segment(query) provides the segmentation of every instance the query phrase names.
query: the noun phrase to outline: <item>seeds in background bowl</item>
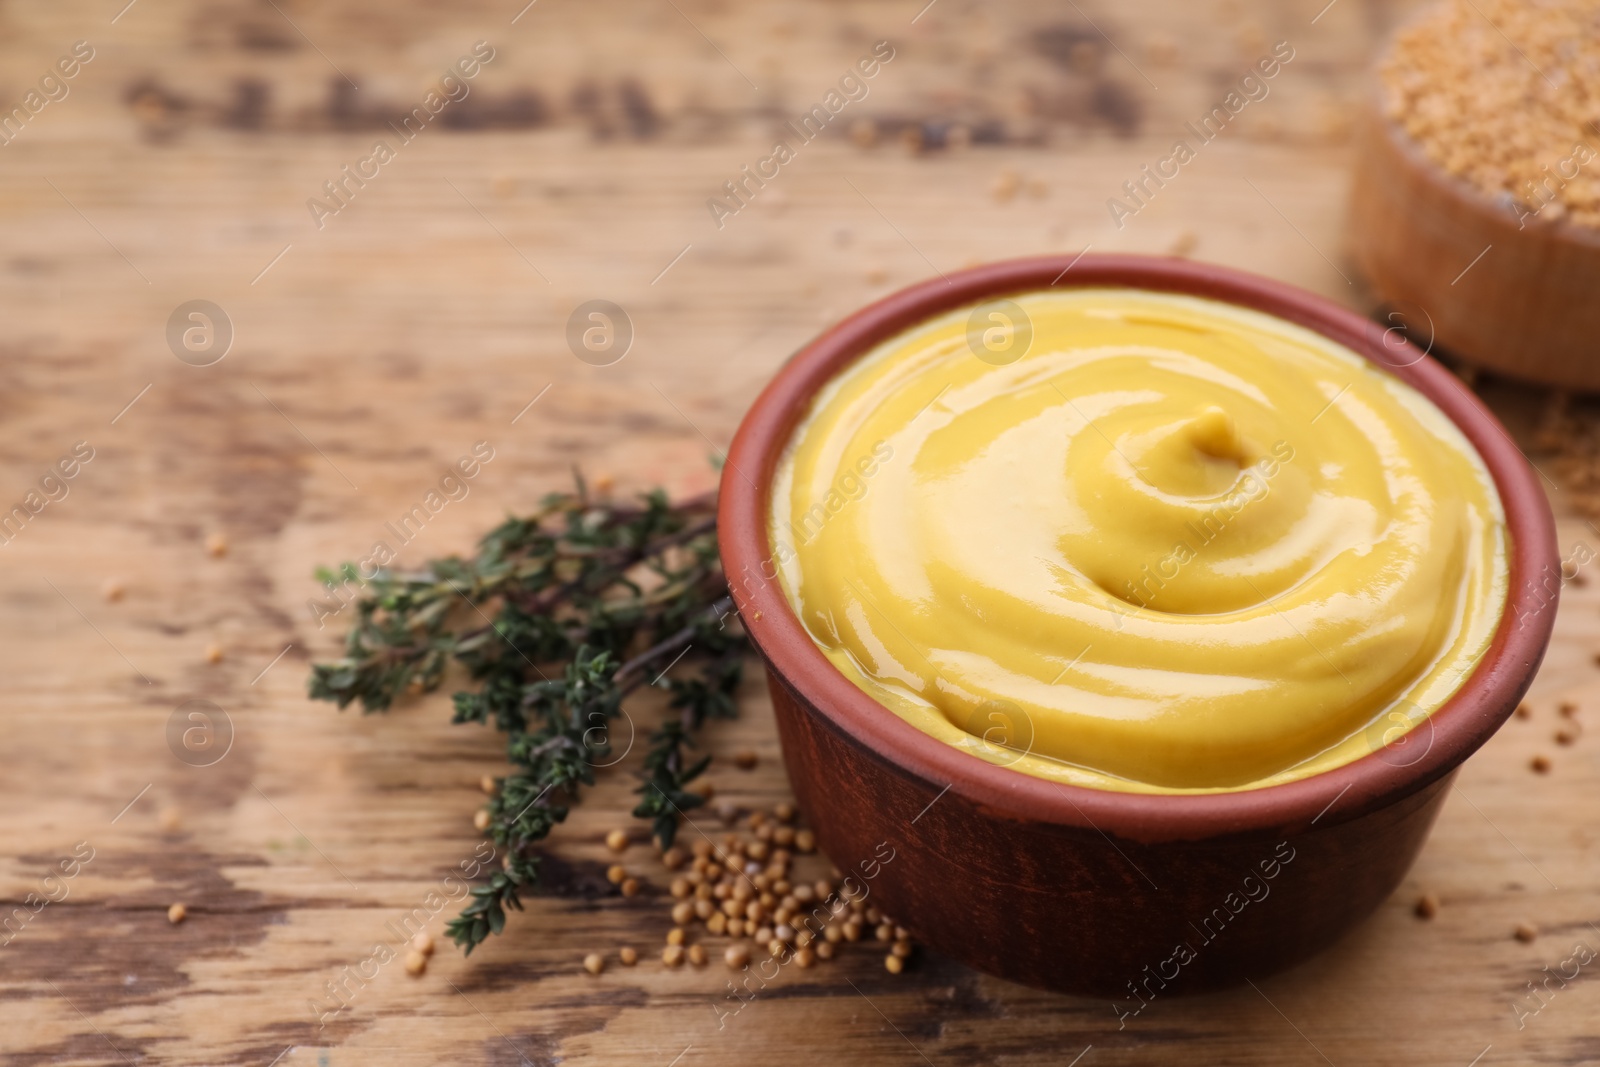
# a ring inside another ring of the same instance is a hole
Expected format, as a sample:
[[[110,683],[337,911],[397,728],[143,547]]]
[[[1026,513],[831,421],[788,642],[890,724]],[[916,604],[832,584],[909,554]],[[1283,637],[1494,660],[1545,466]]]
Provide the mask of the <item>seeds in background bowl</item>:
[[[1582,0],[1530,4],[1509,0],[1447,0],[1399,34],[1380,70],[1387,116],[1403,128],[1434,164],[1489,196],[1503,198],[1521,219],[1534,214],[1551,221],[1563,218],[1576,225],[1600,228],[1600,167],[1595,161],[1600,140],[1593,100],[1600,95],[1600,7]]]

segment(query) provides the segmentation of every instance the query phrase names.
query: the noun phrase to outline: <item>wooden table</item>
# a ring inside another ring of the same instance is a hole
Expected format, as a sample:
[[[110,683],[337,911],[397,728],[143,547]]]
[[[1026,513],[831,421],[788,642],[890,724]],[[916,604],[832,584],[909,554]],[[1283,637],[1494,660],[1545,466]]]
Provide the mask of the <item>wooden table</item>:
[[[925,952],[898,978],[866,947],[780,981],[719,1027],[725,968],[666,970],[655,957],[669,923],[659,884],[626,901],[603,881],[605,831],[628,822],[632,777],[614,770],[549,842],[562,876],[497,938],[466,960],[444,945],[420,979],[389,963],[324,1027],[310,1005],[474,849],[478,778],[502,769],[493,733],[451,725],[444,694],[366,719],[304,698],[307,663],[335,651],[341,628],[314,623],[312,566],[358,558],[476,441],[491,442],[495,459],[403,552],[408,562],[463,549],[502,515],[565,483],[570,466],[684,494],[712,484],[707,459],[784,356],[830,319],[891,288],[977,260],[1044,252],[1174,250],[1286,279],[1358,308],[1367,304],[1343,246],[1346,134],[1374,46],[1400,13],[1376,2],[984,4],[961,0],[741,5],[718,0],[423,4],[76,0],[0,7],[0,107],[12,107],[80,39],[95,55],[1,152],[0,499],[18,502],[80,440],[94,456],[2,549],[0,624],[7,744],[0,794],[0,894],[8,911],[34,892],[57,896],[0,948],[0,1050],[11,1064],[889,1063],[1570,1064],[1600,1062],[1595,963],[1519,1023],[1513,1006],[1581,941],[1599,949],[1594,741],[1554,745],[1561,699],[1600,715],[1596,588],[1569,585],[1529,720],[1513,720],[1465,769],[1423,856],[1395,898],[1342,945],[1297,970],[1224,995],[1156,1003],[1121,1030],[1110,1004],[1024,990]],[[1281,39],[1296,55],[1226,130],[1118,229],[1106,204]],[[779,121],[806,113],[881,38],[896,50],[858,99],[719,228],[706,200],[770,152]],[[768,703],[753,677],[738,722],[713,730],[718,795],[768,807],[787,796]],[[636,335],[625,360],[602,368],[578,361],[564,339],[571,309],[597,297],[626,308]],[[187,700],[215,702],[234,727],[227,757],[203,768],[173,758],[168,723]],[[440,73],[481,39],[495,50],[459,100],[405,144],[383,121],[418,106]],[[200,298],[222,307],[235,335],[221,362],[176,359],[166,336],[174,308]],[[306,203],[383,138],[395,154],[318,228]],[[1528,441],[1540,393],[1495,384],[1492,402]],[[589,977],[579,960],[626,942],[646,960]],[[1558,500],[1563,546],[1600,540]],[[94,857],[61,882],[45,878],[75,848]],[[1431,923],[1411,914],[1423,890],[1443,901]],[[752,773],[724,758],[747,746],[762,757]],[[1512,939],[1519,921],[1538,924],[1537,941]],[[1536,753],[1554,760],[1548,777],[1527,770]]]

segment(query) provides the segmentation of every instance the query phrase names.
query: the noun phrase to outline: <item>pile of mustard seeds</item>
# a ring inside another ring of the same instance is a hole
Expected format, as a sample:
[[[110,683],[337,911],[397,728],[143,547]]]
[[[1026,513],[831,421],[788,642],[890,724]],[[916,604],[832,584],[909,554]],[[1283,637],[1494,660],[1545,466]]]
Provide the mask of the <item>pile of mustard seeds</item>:
[[[1505,203],[1519,218],[1600,227],[1600,0],[1446,0],[1400,33],[1380,69],[1387,116],[1401,126],[1442,169]]]
[[[814,832],[797,825],[799,813],[793,804],[782,802],[771,811],[744,812],[724,802],[714,808],[727,831],[717,836],[701,835],[692,823],[694,841],[654,852],[666,885],[671,921],[659,959],[669,968],[706,965],[717,951],[729,969],[740,972],[769,959],[778,969],[792,962],[803,968],[834,959],[849,943],[862,942],[883,953],[883,967],[892,974],[902,973],[915,950],[909,933],[868,899],[877,864],[868,865],[868,874],[846,876],[818,853]],[[638,895],[645,887],[637,870],[620,861],[609,868],[607,878],[626,897]],[[628,832],[617,828],[605,837],[606,848],[621,855],[635,842]],[[606,953],[592,952],[582,963],[590,974],[602,974],[609,961]],[[617,958],[628,967],[640,962],[638,950],[621,945]]]

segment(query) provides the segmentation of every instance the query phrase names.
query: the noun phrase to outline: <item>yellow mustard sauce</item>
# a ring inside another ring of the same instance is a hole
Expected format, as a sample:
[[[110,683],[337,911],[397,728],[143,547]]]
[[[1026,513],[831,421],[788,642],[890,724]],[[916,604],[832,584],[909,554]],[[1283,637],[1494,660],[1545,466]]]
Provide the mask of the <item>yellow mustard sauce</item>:
[[[1457,428],[1423,395],[1329,339],[1266,314],[1199,298],[1121,288],[1029,293],[943,315],[877,346],[827,385],[793,434],[774,479],[768,529],[783,591],[818,646],[846,677],[909,724],[981,758],[1057,782],[1146,793],[1232,791],[1299,779],[1345,764],[1402,737],[1458,689],[1490,642],[1506,598],[1507,543],[1501,503],[1482,460]]]

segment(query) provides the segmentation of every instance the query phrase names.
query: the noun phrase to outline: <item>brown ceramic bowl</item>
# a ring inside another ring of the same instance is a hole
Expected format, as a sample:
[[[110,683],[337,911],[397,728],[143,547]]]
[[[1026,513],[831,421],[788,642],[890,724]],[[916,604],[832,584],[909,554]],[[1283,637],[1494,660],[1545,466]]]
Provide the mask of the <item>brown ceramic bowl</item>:
[[[1362,121],[1351,194],[1351,230],[1355,254],[1375,291],[1394,310],[1393,324],[1426,344],[1434,337],[1442,350],[1473,365],[1524,380],[1588,391],[1600,390],[1600,359],[1596,359],[1595,338],[1600,335],[1600,230],[1552,219],[1553,211],[1522,218],[1508,200],[1500,202],[1434,164],[1412,138],[1373,104]]]
[[[719,546],[742,619],[766,664],[785,760],[796,795],[828,856],[920,941],[981,971],[1049,989],[1115,997],[1120,1011],[1134,1011],[1151,998],[1254,979],[1309,957],[1366,917],[1394,890],[1420,849],[1457,769],[1510,715],[1535,673],[1552,631],[1559,574],[1552,515],[1528,464],[1490,412],[1445,369],[1358,316],[1310,293],[1222,267],[1140,256],[1089,256],[1010,261],[972,269],[905,289],[850,316],[801,349],[752,406],[732,444],[721,485]],[[1270,313],[1322,334],[1384,365],[1433,400],[1462,430],[1487,462],[1506,510],[1511,548],[1508,608],[1486,654],[1457,694],[1403,739],[1342,767],[1301,780],[1254,790],[1202,795],[1146,795],[1058,785],[983,760],[909,726],[846,679],[818,650],[772,577],[766,515],[771,481],[780,453],[817,390],[872,346],[933,315],[1002,295],[1052,286],[1126,286],[1207,297]]]

